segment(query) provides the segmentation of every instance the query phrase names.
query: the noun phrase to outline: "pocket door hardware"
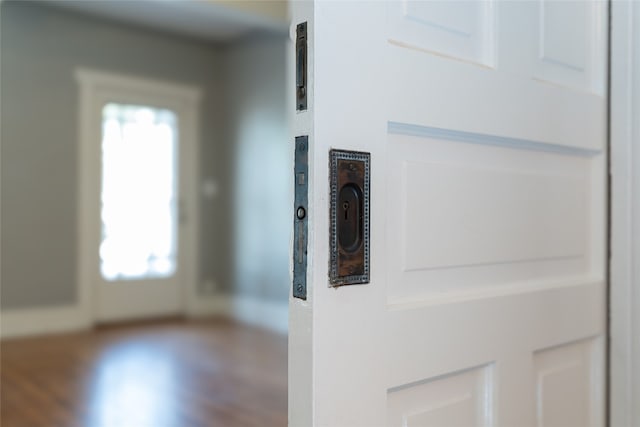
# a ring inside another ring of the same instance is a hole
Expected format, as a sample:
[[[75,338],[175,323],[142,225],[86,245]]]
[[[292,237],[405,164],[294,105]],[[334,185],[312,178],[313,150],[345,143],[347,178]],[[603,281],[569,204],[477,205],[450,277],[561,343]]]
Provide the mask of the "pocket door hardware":
[[[296,26],[296,111],[303,111],[307,109],[307,23],[303,22]]]
[[[370,279],[369,251],[370,189],[370,153],[336,150],[330,150],[330,157],[330,273],[330,286],[337,286],[369,283]]]
[[[295,140],[294,183],[294,220],[293,267],[293,296],[301,299],[306,300],[307,296],[307,284],[306,280],[307,268],[308,198],[308,136],[297,136]]]

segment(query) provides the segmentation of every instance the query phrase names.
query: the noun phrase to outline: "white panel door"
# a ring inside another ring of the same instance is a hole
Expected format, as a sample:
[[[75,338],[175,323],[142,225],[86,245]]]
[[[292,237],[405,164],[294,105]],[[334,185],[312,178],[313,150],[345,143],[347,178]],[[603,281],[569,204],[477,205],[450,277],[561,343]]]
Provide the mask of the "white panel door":
[[[291,426],[548,426],[579,427],[604,425],[604,357],[606,306],[606,67],[607,3],[583,1],[488,1],[422,2],[399,0],[387,2],[292,2],[293,24],[308,21],[309,59],[308,110],[295,114],[295,135],[309,135],[309,198],[308,299],[290,299],[289,416]],[[333,288],[329,287],[329,149],[371,152],[371,283]]]

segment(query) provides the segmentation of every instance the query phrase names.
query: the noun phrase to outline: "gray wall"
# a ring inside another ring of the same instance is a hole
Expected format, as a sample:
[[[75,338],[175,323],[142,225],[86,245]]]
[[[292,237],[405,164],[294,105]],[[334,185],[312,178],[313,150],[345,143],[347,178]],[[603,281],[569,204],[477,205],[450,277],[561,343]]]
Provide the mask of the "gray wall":
[[[1,220],[2,288],[1,309],[73,303],[76,297],[76,260],[77,244],[76,181],[78,177],[77,156],[77,85],[73,76],[74,67],[80,66],[171,80],[198,85],[204,89],[201,152],[202,176],[213,176],[220,184],[221,192],[214,201],[202,201],[201,248],[201,279],[212,279],[219,283],[230,283],[229,214],[231,191],[224,191],[229,188],[230,166],[228,145],[223,140],[222,125],[226,122],[221,79],[223,75],[222,49],[218,46],[132,28],[28,2],[2,2],[1,35],[1,109],[2,115],[1,142]]]
[[[226,79],[229,98],[227,104],[230,116],[228,134],[233,149],[234,175],[234,255],[234,292],[239,295],[283,302],[287,300],[289,293],[289,246],[292,223],[293,194],[292,189],[292,145],[287,121],[288,109],[294,103],[286,101],[286,53],[290,43],[285,36],[256,36],[234,44],[225,50]]]

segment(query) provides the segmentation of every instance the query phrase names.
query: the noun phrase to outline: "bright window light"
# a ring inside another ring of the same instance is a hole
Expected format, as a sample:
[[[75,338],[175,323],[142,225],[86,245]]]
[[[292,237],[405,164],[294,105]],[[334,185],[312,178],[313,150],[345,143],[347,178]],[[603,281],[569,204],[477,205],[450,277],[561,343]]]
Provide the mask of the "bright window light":
[[[101,207],[102,238],[100,247],[101,275],[109,281],[171,277],[176,271],[177,231],[177,118],[173,112],[142,106],[124,105],[109,103],[102,110],[102,174]]]

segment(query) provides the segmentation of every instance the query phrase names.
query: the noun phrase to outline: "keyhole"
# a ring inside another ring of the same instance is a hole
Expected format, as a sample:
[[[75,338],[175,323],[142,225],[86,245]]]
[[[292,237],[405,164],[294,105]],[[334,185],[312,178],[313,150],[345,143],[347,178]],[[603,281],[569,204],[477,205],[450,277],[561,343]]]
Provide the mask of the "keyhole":
[[[336,212],[338,238],[338,242],[342,249],[349,253],[353,253],[360,246],[362,238],[362,223],[361,219],[362,205],[362,193],[359,187],[354,184],[350,183],[340,189],[339,200],[339,204],[336,208],[337,211],[342,207],[343,213]]]

